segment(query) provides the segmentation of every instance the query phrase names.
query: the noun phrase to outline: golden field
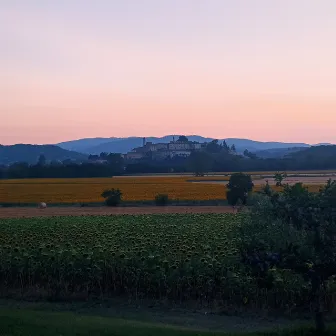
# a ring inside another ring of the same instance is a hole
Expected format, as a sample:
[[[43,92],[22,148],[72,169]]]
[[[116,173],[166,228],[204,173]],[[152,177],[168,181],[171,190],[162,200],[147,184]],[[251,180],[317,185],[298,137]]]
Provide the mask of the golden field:
[[[101,195],[104,189],[115,188],[119,188],[122,192],[124,201],[139,201],[154,200],[155,196],[160,193],[168,194],[171,199],[192,200],[200,200],[225,199],[225,185],[212,185],[193,183],[187,181],[191,179],[196,180],[199,178],[183,177],[114,177],[112,178],[62,179],[37,179],[15,180],[8,180],[0,181],[0,202],[21,203],[47,202],[48,203],[70,203],[93,202],[103,202]],[[226,176],[215,180],[229,180]]]
[[[160,176],[154,177],[129,177],[95,178],[57,179],[42,179],[0,180],[0,203],[35,203],[39,202],[54,203],[90,203],[103,201],[101,194],[105,189],[114,188],[119,188],[122,192],[124,201],[144,201],[153,200],[157,194],[168,194],[169,198],[175,200],[225,200],[226,196],[226,188],[224,184],[211,182],[215,177],[203,177],[199,178],[188,176],[178,176],[176,177]],[[216,176],[215,181],[228,181],[229,177],[225,176]],[[319,185],[313,185],[308,187],[312,190],[319,190]],[[260,190],[262,184],[256,184],[255,190]],[[204,181],[204,183],[192,183],[191,181]]]

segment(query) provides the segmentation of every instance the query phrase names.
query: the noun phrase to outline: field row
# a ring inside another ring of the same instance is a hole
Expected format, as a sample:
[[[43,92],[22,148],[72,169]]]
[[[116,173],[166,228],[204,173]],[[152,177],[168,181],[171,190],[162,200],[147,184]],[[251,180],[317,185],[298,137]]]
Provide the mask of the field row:
[[[60,206],[48,207],[42,211],[36,207],[9,207],[1,208],[0,213],[0,219],[17,218],[51,217],[56,216],[60,217],[67,216],[102,216],[125,215],[141,215],[164,214],[213,214],[236,213],[236,209],[228,206],[220,206],[216,205],[210,206],[186,206],[180,205],[178,206],[167,206],[163,207],[153,206],[132,206],[110,207],[96,206],[74,207]]]
[[[266,304],[270,307],[286,309],[306,302],[308,289],[301,279],[285,272],[277,273],[277,286],[269,291],[260,291],[256,282],[246,272],[240,261],[236,245],[237,239],[236,229],[242,215],[220,214],[168,214],[156,215],[97,217],[65,217],[22,219],[3,219],[0,229],[0,275],[1,281],[0,292],[35,295],[58,298],[66,298],[119,297],[123,295],[131,299],[147,299],[172,300],[176,302],[195,300],[201,305],[216,304],[256,308]]]
[[[225,176],[194,178],[196,177],[124,177],[102,178],[80,179],[48,179],[4,180],[0,181],[0,203],[35,203],[39,202],[72,204],[73,203],[96,203],[104,201],[100,194],[106,189],[113,188],[119,188],[123,194],[123,200],[128,201],[152,201],[157,194],[167,194],[171,200],[192,200],[196,201],[211,200],[226,200],[226,189],[225,182],[230,178]],[[313,185],[308,187],[314,191],[319,189],[319,185]],[[260,190],[263,186],[257,183],[254,190]],[[223,183],[213,183],[214,178],[218,182]],[[202,183],[197,183],[197,181],[206,181]]]

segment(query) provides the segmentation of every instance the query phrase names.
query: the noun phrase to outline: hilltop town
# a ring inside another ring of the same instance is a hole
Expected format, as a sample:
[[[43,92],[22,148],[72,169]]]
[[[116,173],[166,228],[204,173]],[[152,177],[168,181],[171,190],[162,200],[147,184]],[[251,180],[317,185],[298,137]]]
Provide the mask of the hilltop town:
[[[146,142],[146,138],[143,138],[143,146],[135,148],[130,152],[125,155],[125,159],[130,160],[139,160],[145,158],[149,158],[158,160],[162,160],[167,158],[180,157],[186,157],[190,156],[193,151],[199,151],[207,147],[208,142],[201,143],[194,141],[189,141],[186,136],[180,136],[176,141],[174,137],[174,139],[168,143],[160,143],[154,144],[151,142]]]

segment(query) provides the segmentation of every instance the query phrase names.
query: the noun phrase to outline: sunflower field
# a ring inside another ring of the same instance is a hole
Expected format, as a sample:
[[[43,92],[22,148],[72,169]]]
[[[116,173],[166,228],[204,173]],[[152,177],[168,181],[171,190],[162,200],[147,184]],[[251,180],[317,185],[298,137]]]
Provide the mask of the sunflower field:
[[[112,178],[89,178],[67,179],[36,179],[14,180],[0,180],[0,202],[25,203],[34,203],[43,201],[49,203],[76,203],[87,202],[94,203],[103,201],[101,194],[103,190],[111,188],[119,188],[122,192],[124,201],[146,201],[153,200],[157,194],[168,194],[170,199],[179,200],[202,200],[225,199],[226,195],[225,186],[220,184],[194,183],[200,179],[192,177],[114,177]],[[229,177],[216,177],[216,180],[228,181]],[[202,178],[205,182],[208,178]],[[191,180],[195,182],[188,182]]]
[[[90,178],[62,179],[31,179],[9,180],[0,180],[0,203],[32,203],[45,202],[49,204],[99,203],[104,201],[100,194],[106,189],[113,188],[119,188],[123,194],[123,200],[128,201],[153,201],[157,194],[167,194],[171,200],[186,200],[191,201],[214,200],[226,200],[226,183],[230,176],[202,177],[198,178],[189,176],[173,176],[143,177],[139,176],[137,177]],[[257,191],[261,189],[261,185],[256,184],[254,190]],[[320,186],[312,186],[309,188],[316,188],[317,191]]]
[[[218,214],[199,215],[195,214],[171,215],[158,215],[83,217],[66,217],[11,219],[2,219],[0,227],[0,295],[10,295],[18,297],[34,297],[72,300],[73,299],[108,298],[124,297],[133,300],[145,299],[177,302],[191,302],[200,306],[243,307],[255,309],[266,305],[274,308],[287,309],[306,304],[308,289],[301,279],[285,272],[277,274],[277,285],[271,290],[260,290],[254,280],[248,276],[239,260],[234,229],[242,215]]]

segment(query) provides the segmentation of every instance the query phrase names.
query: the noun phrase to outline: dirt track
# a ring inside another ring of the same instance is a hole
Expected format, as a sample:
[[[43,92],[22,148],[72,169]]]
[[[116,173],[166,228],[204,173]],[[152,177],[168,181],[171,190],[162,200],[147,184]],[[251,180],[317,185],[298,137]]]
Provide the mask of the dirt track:
[[[234,211],[231,207],[225,206],[172,206],[166,207],[121,207],[117,208],[99,207],[85,207],[81,208],[73,207],[53,207],[45,209],[29,208],[21,208],[17,207],[11,208],[0,208],[0,218],[11,218],[34,217],[66,216],[114,215],[129,214],[137,215],[138,214],[144,214],[189,213],[233,213]]]

